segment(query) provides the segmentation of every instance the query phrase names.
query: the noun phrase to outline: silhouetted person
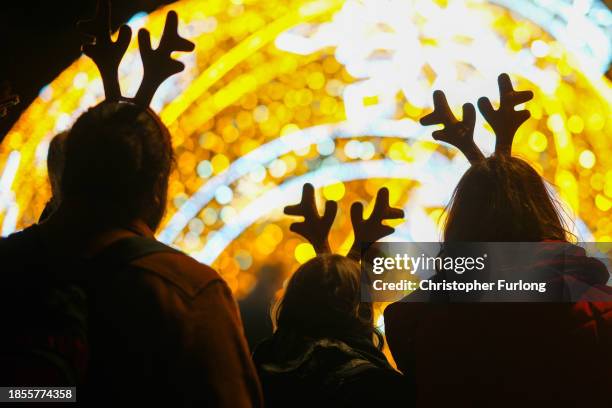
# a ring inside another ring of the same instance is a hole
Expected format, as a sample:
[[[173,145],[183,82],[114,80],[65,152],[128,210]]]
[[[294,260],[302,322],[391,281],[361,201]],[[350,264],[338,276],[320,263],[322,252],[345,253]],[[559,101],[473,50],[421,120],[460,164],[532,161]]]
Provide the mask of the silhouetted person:
[[[183,65],[170,58],[171,51],[190,51],[194,45],[176,34],[178,19],[176,13],[170,11],[158,50],[151,50],[146,29],[138,33],[145,70],[143,83],[134,100],[120,97],[116,69],[132,34],[127,26],[121,27],[117,42],[110,42],[108,2],[102,2],[96,20],[86,24],[99,41],[85,46],[85,52],[94,58],[103,76],[107,100],[81,115],[70,130],[64,143],[65,163],[59,182],[61,198],[58,208],[43,222],[0,241],[0,263],[4,266],[0,298],[4,329],[0,347],[0,384],[5,385],[78,385],[77,400],[83,404],[105,406],[181,406],[254,407],[262,406],[259,385],[243,332],[237,306],[227,285],[214,270],[155,240],[153,233],[159,226],[166,207],[168,180],[174,159],[170,133],[155,113],[147,106],[157,87],[166,77],[181,70]]]
[[[457,303],[437,295],[435,305],[424,291],[417,290],[402,301],[388,306],[384,312],[387,341],[399,369],[417,383],[417,406],[430,407],[457,406],[462,407],[514,407],[518,406],[599,407],[610,406],[609,392],[612,379],[612,304],[605,302],[565,302],[527,303]],[[546,272],[548,276],[579,280],[610,295],[606,282],[610,276],[602,262],[586,256],[584,249],[567,244],[568,236],[559,211],[541,176],[525,161],[510,156],[512,138],[516,130],[529,116],[528,111],[515,111],[514,106],[530,99],[531,93],[514,91],[506,74],[499,77],[502,102],[498,111],[493,111],[488,100],[481,99],[478,105],[498,137],[494,156],[485,158],[472,141],[475,113],[473,106],[466,103],[462,122],[455,120],[441,91],[434,93],[435,111],[421,120],[423,124],[444,123],[445,129],[434,132],[434,138],[451,143],[460,148],[472,164],[455,189],[444,228],[444,246],[449,247],[464,242],[539,242],[541,252],[529,271],[535,273]],[[564,258],[558,259],[557,245],[565,245]],[[438,281],[448,277],[443,270],[432,279]]]
[[[250,347],[253,348],[260,342],[271,335],[273,330],[269,317],[269,310],[277,292],[282,287],[283,279],[282,271],[278,265],[264,265],[258,273],[258,280],[252,291],[244,298],[239,301],[239,306],[246,337]]]
[[[244,337],[236,304],[227,285],[214,270],[177,251],[162,247],[153,237],[165,210],[168,178],[173,159],[169,133],[152,112],[128,103],[103,103],[85,113],[77,120],[66,141],[66,163],[61,183],[62,203],[47,221],[11,236],[0,243],[0,254],[3,265],[10,265],[11,284],[5,282],[4,288],[13,292],[12,299],[27,299],[29,294],[36,293],[36,284],[46,278],[44,273],[63,275],[81,274],[78,278],[88,290],[90,359],[85,383],[94,399],[113,401],[157,401],[173,405],[246,406],[258,405],[258,385]],[[133,260],[129,259],[129,251],[153,252]],[[75,265],[78,258],[93,259],[79,268]],[[128,259],[120,259],[127,252]]]
[[[374,327],[372,303],[360,303],[360,265],[353,260],[339,255],[323,254],[307,262],[296,271],[289,282],[283,297],[274,310],[273,319],[276,329],[274,335],[260,344],[255,351],[253,357],[259,373],[267,407],[356,407],[409,405],[413,394],[400,375],[389,364],[382,351],[383,337]]]
[[[43,221],[49,217],[54,210],[58,207],[61,200],[61,193],[60,182],[65,160],[64,144],[68,134],[68,132],[62,132],[52,138],[49,144],[47,159],[47,169],[51,190],[51,197],[44,209],[39,221]]]
[[[272,318],[275,329],[273,336],[261,343],[256,349],[253,356],[261,381],[266,407],[356,407],[409,405],[414,395],[400,374],[391,367],[382,352],[383,336],[374,328],[372,303],[361,302],[360,279],[360,265],[356,260],[330,253],[327,237],[337,211],[337,204],[331,200],[326,203],[324,216],[319,216],[315,203],[313,185],[306,184],[301,203],[284,209],[287,214],[304,216],[304,221],[292,224],[291,230],[305,236],[319,254],[298,268],[288,282],[284,295],[274,307]],[[370,232],[384,231],[383,236],[392,232],[393,228],[381,224],[382,220],[401,217],[403,213],[388,206],[388,190],[382,189],[378,195],[374,212],[368,221],[361,217],[362,204],[356,204],[352,212],[354,225],[372,222]],[[356,241],[363,239],[362,229],[356,228]]]

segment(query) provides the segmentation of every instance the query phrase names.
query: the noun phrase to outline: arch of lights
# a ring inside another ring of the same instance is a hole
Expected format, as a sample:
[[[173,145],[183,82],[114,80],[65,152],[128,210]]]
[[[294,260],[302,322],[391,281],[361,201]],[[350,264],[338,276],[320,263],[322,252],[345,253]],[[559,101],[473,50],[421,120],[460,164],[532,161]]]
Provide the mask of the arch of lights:
[[[288,272],[312,255],[312,249],[289,231],[282,207],[298,201],[302,183],[311,181],[325,198],[340,200],[340,210],[331,238],[333,247],[347,249],[352,240],[347,208],[354,199],[371,200],[382,185],[390,187],[392,204],[405,207],[407,218],[390,239],[429,241],[439,239],[438,223],[455,184],[469,163],[454,151],[430,140],[431,130],[418,126],[418,119],[430,109],[432,89],[444,89],[454,110],[482,95],[497,96],[496,77],[501,72],[509,72],[519,88],[535,89],[535,99],[527,104],[533,116],[519,131],[514,150],[538,169],[551,183],[571,214],[577,216],[576,230],[584,240],[612,241],[612,157],[610,83],[603,75],[611,60],[612,13],[599,1],[521,0],[309,0],[281,1],[235,0],[184,0],[147,15],[135,15],[129,23],[134,30],[145,25],[158,39],[169,7],[179,12],[181,33],[196,43],[196,53],[180,56],[187,69],[164,83],[151,104],[172,131],[177,163],[171,176],[169,205],[159,238],[216,267],[240,298],[250,291],[262,266],[273,263]],[[35,222],[49,196],[45,162],[49,141],[54,135],[70,127],[79,114],[102,99],[103,89],[95,66],[83,56],[41,91],[0,145],[0,224],[2,236]],[[143,71],[134,39],[119,69],[124,94],[134,94]],[[489,128],[479,118],[475,138],[485,151],[491,151],[494,140]]]

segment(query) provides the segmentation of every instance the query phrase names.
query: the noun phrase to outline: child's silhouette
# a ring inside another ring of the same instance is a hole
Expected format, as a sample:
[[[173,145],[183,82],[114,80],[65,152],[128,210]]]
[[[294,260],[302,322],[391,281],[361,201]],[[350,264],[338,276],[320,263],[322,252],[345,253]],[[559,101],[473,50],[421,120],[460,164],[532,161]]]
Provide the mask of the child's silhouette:
[[[266,407],[309,407],[318,406],[355,407],[381,405],[408,406],[414,395],[407,389],[401,375],[392,369],[381,350],[383,343],[382,335],[374,328],[372,303],[361,302],[360,281],[360,266],[357,260],[331,253],[327,238],[337,212],[337,204],[331,200],[326,203],[324,216],[319,216],[316,206],[313,185],[305,184],[301,203],[285,209],[286,214],[304,216],[304,221],[291,224],[291,230],[305,237],[317,250],[318,256],[301,265],[290,279],[283,297],[274,307],[272,317],[276,332],[256,348],[253,357],[260,375]],[[393,232],[393,228],[380,224],[385,219],[403,217],[403,211],[389,207],[387,190],[382,188],[377,197],[374,213],[368,220],[363,220],[361,204],[353,204],[352,216],[358,248],[360,239],[378,239]]]

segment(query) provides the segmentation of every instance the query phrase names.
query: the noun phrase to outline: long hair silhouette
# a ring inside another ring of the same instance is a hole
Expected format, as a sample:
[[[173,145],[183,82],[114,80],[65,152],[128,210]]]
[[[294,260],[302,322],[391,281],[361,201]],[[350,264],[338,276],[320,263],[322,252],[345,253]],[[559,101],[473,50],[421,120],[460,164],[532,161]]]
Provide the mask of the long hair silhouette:
[[[361,302],[360,283],[360,264],[351,259],[337,254],[321,254],[300,266],[290,279],[284,295],[273,307],[271,312],[274,329],[286,330],[312,337],[328,337],[335,338],[356,337],[367,337],[373,334],[378,338],[378,345],[382,347],[382,336],[374,327],[372,303]]]
[[[509,242],[554,240],[566,241],[571,234],[564,224],[559,203],[555,200],[543,179],[531,165],[519,158],[494,155],[486,159],[472,165],[463,176],[456,187],[447,209],[447,216],[444,227],[444,242]]]

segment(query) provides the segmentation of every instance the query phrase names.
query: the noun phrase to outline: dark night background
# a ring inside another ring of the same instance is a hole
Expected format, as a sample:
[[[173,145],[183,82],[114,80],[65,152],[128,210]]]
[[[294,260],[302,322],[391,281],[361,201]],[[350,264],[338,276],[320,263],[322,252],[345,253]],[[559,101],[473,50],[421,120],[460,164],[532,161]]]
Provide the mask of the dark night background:
[[[54,79],[80,55],[81,37],[75,26],[78,20],[91,18],[95,15],[96,0],[22,0],[20,1],[3,1],[0,11],[0,25],[1,35],[0,45],[3,58],[0,70],[0,82],[7,83],[13,92],[20,96],[21,102],[17,107],[10,110],[8,116],[0,120],[0,141],[13,124],[38,94],[39,90]],[[136,13],[141,11],[150,12],[162,5],[172,3],[172,0],[113,0],[112,5],[112,26],[114,30]]]
[[[0,70],[0,81],[9,85],[12,91],[20,96],[21,102],[19,106],[10,110],[8,116],[0,120],[0,141],[20,115],[37,95],[40,89],[50,82],[80,55],[80,36],[75,26],[77,20],[91,18],[95,12],[95,0],[46,0],[24,0],[18,1],[4,0],[0,10],[1,50],[3,58]],[[112,23],[113,30],[136,13],[141,11],[150,12],[162,5],[172,3],[172,0],[115,0],[111,3],[113,8]],[[612,0],[605,0],[607,6],[612,7]],[[606,75],[612,79],[611,70]]]

